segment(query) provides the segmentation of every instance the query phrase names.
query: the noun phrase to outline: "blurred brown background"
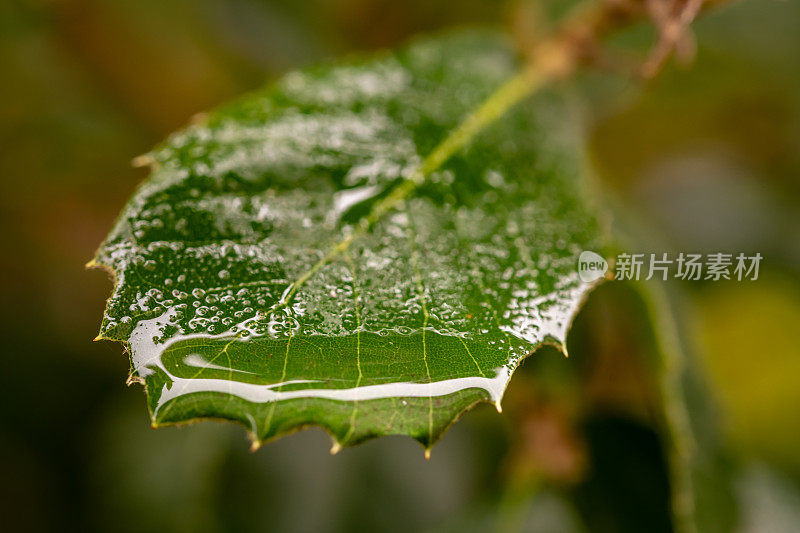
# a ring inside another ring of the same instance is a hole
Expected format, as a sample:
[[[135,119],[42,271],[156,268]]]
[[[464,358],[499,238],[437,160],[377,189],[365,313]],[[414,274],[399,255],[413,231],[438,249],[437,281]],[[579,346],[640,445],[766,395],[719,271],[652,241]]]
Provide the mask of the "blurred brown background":
[[[549,465],[562,444],[557,416],[547,410],[532,417],[557,435],[530,453],[516,415],[500,417],[482,405],[447,433],[427,464],[411,439],[384,439],[329,457],[327,438],[320,431],[306,431],[249,454],[242,430],[212,422],[181,429],[149,430],[142,390],[124,385],[129,365],[119,345],[93,342],[111,284],[103,273],[83,269],[144,173],[128,163],[199,112],[258,87],[290,69],[360,51],[392,46],[417,33],[473,23],[505,26],[533,34],[564,6],[557,2],[331,0],[288,2],[273,0],[4,0],[0,5],[0,322],[3,335],[0,392],[3,408],[0,509],[1,522],[25,530],[351,530],[580,529],[581,520],[559,491],[530,482],[525,470],[544,445]],[[668,67],[657,80],[643,87],[607,74],[591,74],[577,84],[587,103],[592,158],[599,175],[648,223],[657,251],[759,251],[764,257],[758,282],[687,283],[691,311],[684,316],[707,373],[740,502],[735,528],[770,531],[800,523],[800,344],[796,337],[800,309],[800,4],[788,1],[753,0],[733,3],[696,23],[698,56],[689,68]],[[530,361],[510,386],[509,403],[526,403],[526,380],[550,371],[559,384],[571,363],[546,350]],[[643,28],[626,34],[614,45],[643,55],[654,36]],[[570,477],[561,471],[543,477]]]

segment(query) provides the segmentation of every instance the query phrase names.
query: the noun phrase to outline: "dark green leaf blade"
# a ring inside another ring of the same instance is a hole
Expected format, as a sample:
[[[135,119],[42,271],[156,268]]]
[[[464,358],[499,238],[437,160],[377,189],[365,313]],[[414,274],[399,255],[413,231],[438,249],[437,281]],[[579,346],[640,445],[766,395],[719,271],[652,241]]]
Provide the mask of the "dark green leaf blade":
[[[462,149],[417,180],[420,164],[484,101],[520,67],[507,41],[490,33],[465,33],[417,43],[398,53],[367,61],[289,74],[276,85],[210,114],[204,122],[178,133],[147,157],[154,171],[126,207],[94,261],[114,271],[117,284],[108,304],[100,336],[129,344],[133,377],[144,381],[154,425],[210,417],[230,419],[248,426],[256,443],[310,424],[326,427],[339,446],[386,434],[409,434],[428,448],[463,411],[478,401],[498,402],[517,363],[543,342],[563,344],[569,323],[591,285],[578,279],[575,264],[579,252],[600,247],[601,230],[594,213],[582,197],[582,147],[575,118],[558,95],[537,95],[486,127]]]

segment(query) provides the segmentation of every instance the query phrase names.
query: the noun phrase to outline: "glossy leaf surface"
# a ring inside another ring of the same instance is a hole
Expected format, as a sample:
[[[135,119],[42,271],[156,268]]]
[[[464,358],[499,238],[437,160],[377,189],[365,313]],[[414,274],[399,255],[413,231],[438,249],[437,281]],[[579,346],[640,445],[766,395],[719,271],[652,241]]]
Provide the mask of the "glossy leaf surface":
[[[598,221],[582,196],[582,148],[575,117],[557,94],[536,95],[496,120],[446,160],[430,165],[420,180],[419,166],[470,114],[516,72],[520,65],[510,45],[497,35],[469,33],[418,42],[397,53],[364,61],[291,73],[274,85],[208,115],[202,122],[176,134],[148,156],[153,172],[127,205],[94,261],[115,271],[116,285],[102,325],[101,336],[129,344],[133,377],[143,380],[154,425],[209,417],[231,419],[249,427],[256,443],[307,425],[323,425],[342,446],[384,434],[408,434],[428,448],[463,411],[478,401],[499,402],[515,365],[544,341],[563,344],[569,323],[589,287],[577,277],[576,262],[579,251],[600,247]]]

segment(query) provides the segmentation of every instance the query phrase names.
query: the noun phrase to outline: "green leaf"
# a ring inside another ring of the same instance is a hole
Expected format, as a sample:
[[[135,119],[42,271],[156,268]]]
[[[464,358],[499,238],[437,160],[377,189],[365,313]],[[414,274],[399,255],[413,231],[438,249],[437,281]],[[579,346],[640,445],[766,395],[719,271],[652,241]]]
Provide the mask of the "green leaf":
[[[324,427],[334,438],[334,448],[385,434],[408,434],[429,448],[461,413],[480,400],[498,403],[518,362],[544,342],[562,345],[571,320],[591,285],[578,279],[575,264],[580,251],[601,247],[599,223],[583,197],[583,150],[576,117],[559,94],[537,94],[503,114],[541,81],[529,74],[515,75],[521,65],[505,38],[487,32],[457,34],[415,43],[396,54],[289,74],[276,84],[208,115],[202,122],[176,134],[145,158],[154,170],[124,210],[93,262],[114,271],[117,283],[106,310],[100,336],[129,344],[133,379],[144,381],[154,426],[210,417],[238,421],[250,429],[255,444],[311,424]]]

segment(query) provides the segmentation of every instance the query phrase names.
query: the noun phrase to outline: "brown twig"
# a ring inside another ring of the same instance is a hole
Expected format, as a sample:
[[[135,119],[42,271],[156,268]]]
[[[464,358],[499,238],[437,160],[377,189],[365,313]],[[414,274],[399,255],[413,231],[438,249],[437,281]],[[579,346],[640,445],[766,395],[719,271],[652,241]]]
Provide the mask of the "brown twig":
[[[722,3],[728,0],[596,0],[580,4],[562,22],[554,34],[530,48],[531,64],[553,64],[555,60],[562,64],[561,75],[566,75],[580,65],[590,65],[632,73],[646,79],[654,78],[674,51],[679,58],[689,60],[694,54],[694,42],[689,29],[690,24],[702,11]],[[602,45],[604,39],[625,28],[649,19],[657,25],[659,37],[658,41],[648,58],[637,68],[615,68],[615,63]]]
[[[645,79],[651,79],[659,72],[674,50],[679,56],[688,57],[693,56],[694,46],[693,38],[689,30],[689,26],[699,13],[705,0],[646,0],[645,5],[659,32],[659,40],[648,58],[640,69],[640,75]]]

